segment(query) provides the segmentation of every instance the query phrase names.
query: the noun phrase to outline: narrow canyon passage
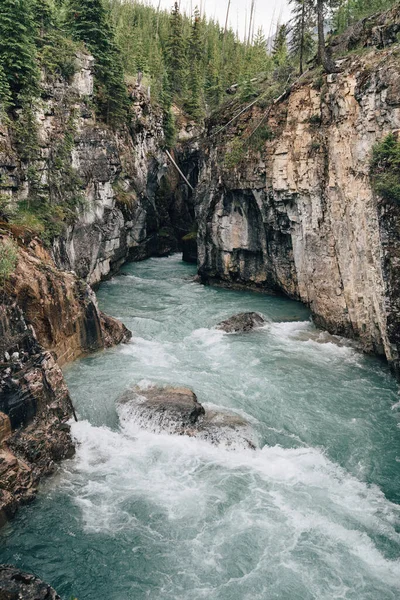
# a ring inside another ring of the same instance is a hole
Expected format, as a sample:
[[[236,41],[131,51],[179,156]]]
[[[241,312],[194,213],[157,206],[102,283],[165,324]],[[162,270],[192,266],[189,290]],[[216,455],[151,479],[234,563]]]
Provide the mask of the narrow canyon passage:
[[[58,475],[45,483],[36,502],[20,510],[15,520],[0,531],[0,561],[34,572],[55,587],[64,600],[131,600],[311,600],[315,599],[394,600],[400,596],[400,483],[399,428],[400,404],[396,384],[384,362],[361,354],[351,343],[315,329],[304,306],[283,298],[205,287],[193,281],[195,268],[175,256],[126,265],[120,274],[100,287],[98,297],[101,308],[123,321],[133,332],[132,342],[79,360],[67,368],[66,377],[80,420],[72,429],[78,445],[76,458],[64,463]],[[258,449],[243,449],[239,439],[217,446],[196,439],[146,431],[143,424],[117,416],[116,399],[132,382],[144,386],[149,383],[189,386],[206,408],[215,406],[232,411],[249,420]],[[258,330],[245,334],[226,334],[213,328],[220,320],[243,311],[259,311],[268,322]]]

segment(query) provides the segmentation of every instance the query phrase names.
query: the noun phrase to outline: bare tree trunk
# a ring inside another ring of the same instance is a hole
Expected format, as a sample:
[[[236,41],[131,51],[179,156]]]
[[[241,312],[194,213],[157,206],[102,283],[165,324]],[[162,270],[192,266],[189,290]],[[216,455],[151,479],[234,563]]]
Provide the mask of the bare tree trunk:
[[[251,8],[249,25],[247,43],[247,45],[250,45],[251,37],[252,24],[254,12],[254,6],[255,0],[252,0],[251,4]]]
[[[159,22],[160,12],[161,0],[159,0],[157,11],[157,17],[156,34],[158,38],[159,30]]]
[[[224,61],[225,49],[225,45],[228,27],[229,13],[230,12],[231,0],[228,0],[228,4],[227,8],[225,24],[223,40],[222,53],[222,65]]]
[[[304,52],[305,27],[305,1],[307,0],[302,0],[302,5],[301,26],[301,30],[300,51],[300,58],[299,63],[300,61],[299,70],[299,74],[302,75],[304,70],[303,66]]]
[[[324,70],[328,73],[333,73],[337,71],[336,67],[334,63],[327,53],[325,45],[324,20],[324,0],[317,0],[317,14],[318,36],[318,63],[323,66]]]

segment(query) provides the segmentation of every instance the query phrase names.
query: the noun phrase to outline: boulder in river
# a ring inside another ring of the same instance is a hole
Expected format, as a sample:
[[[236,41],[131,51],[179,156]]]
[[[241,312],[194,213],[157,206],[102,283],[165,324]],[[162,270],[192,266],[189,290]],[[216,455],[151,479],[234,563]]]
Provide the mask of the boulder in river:
[[[252,330],[263,325],[266,321],[259,313],[253,312],[249,312],[245,313],[241,313],[233,316],[228,319],[223,321],[217,325],[217,328],[224,331],[228,333],[238,333],[247,332]]]
[[[31,574],[23,572],[10,565],[0,565],[0,600],[61,600],[59,595],[55,591],[55,590],[45,583]]]
[[[132,421],[141,428],[156,433],[166,432],[172,434],[185,435],[206,440],[213,444],[249,448],[255,448],[254,434],[249,423],[240,416],[230,413],[213,409],[207,410],[199,403],[193,391],[188,388],[150,386],[145,388],[136,386],[123,393],[119,400],[119,412],[122,423]]]
[[[197,398],[193,391],[187,388],[161,387],[152,386],[144,389],[137,387],[128,390],[123,393],[119,400],[121,405],[129,404],[131,408],[135,407],[135,412],[138,419],[150,419],[154,428],[174,432],[178,429],[194,426],[200,416],[205,414],[204,408],[197,400]]]

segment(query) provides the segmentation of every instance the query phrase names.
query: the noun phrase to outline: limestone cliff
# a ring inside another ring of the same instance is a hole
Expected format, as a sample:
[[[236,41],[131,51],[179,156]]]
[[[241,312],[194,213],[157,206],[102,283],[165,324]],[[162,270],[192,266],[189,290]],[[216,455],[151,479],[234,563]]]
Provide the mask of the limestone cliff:
[[[181,184],[162,149],[164,137],[162,111],[151,103],[147,91],[139,85],[129,85],[130,105],[129,122],[115,130],[97,118],[93,108],[94,60],[90,55],[82,53],[76,56],[77,71],[70,83],[63,80],[42,83],[42,98],[37,104],[35,115],[39,144],[36,159],[28,165],[12,134],[12,128],[0,126],[0,178],[2,195],[8,197],[12,206],[29,198],[30,190],[29,171],[35,170],[40,184],[40,193],[52,204],[58,204],[64,211],[68,196],[80,196],[82,205],[66,212],[64,231],[54,239],[52,252],[57,266],[64,270],[72,270],[93,285],[115,272],[127,258],[137,260],[153,255],[163,255],[178,249],[181,237],[190,230],[193,218],[179,191]]]
[[[400,210],[374,195],[369,178],[369,165],[374,144],[384,136],[400,129],[400,50],[397,44],[380,50],[372,48],[339,60],[340,73],[332,75],[308,74],[293,88],[288,96],[270,110],[265,125],[268,129],[268,138],[259,150],[250,149],[232,166],[231,156],[237,139],[252,130],[266,112],[257,104],[204,146],[200,179],[196,195],[199,254],[199,271],[203,281],[251,287],[261,290],[284,293],[309,305],[317,324],[335,333],[359,339],[365,350],[385,354],[395,369],[399,369],[400,279],[398,274]]]

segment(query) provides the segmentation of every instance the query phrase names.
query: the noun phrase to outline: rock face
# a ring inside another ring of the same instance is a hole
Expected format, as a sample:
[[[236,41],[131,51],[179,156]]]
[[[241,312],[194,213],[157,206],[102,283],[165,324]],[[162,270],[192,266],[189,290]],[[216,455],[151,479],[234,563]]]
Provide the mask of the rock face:
[[[163,432],[199,438],[216,445],[222,444],[228,447],[254,448],[256,443],[252,439],[254,435],[248,422],[236,415],[214,410],[206,410],[198,401],[193,391],[187,388],[160,387],[153,386],[145,388],[135,387],[123,393],[118,402],[118,409],[122,422],[134,421],[138,427],[157,433]]]
[[[0,565],[0,600],[60,600],[60,596],[58,596],[54,589],[33,575],[28,573],[23,572],[10,565]]]
[[[89,285],[70,272],[64,272],[57,269],[52,258],[42,245],[34,240],[28,246],[20,246],[17,267],[12,275],[8,286],[14,299],[22,311],[27,322],[32,325],[39,343],[48,350],[54,352],[60,365],[65,364],[84,354],[120,343],[128,341],[132,335],[124,325],[115,319],[99,312],[95,295]]]
[[[341,61],[341,72],[298,84],[287,99],[272,108],[267,125],[269,134],[260,151],[251,151],[234,167],[227,167],[225,157],[231,151],[234,138],[252,127],[265,115],[257,105],[232,124],[216,142],[215,137],[203,151],[202,164],[196,198],[199,272],[204,282],[218,282],[229,285],[245,286],[270,292],[279,291],[304,302],[312,310],[316,323],[334,333],[359,339],[365,350],[385,355],[395,369],[399,369],[399,318],[400,314],[398,260],[399,208],[388,205],[374,195],[369,178],[369,166],[373,145],[385,135],[400,128],[400,89],[399,46],[393,46],[380,50],[373,50],[358,57],[351,56]]]
[[[72,270],[81,278],[94,285],[114,272],[128,259],[140,260],[150,256],[165,255],[181,248],[181,238],[192,229],[193,209],[190,205],[191,190],[181,180],[161,149],[163,145],[163,114],[150,103],[146,90],[137,85],[130,87],[130,120],[128,125],[115,130],[98,121],[92,107],[94,58],[81,52],[77,58],[77,71],[71,83],[62,80],[51,83],[43,83],[43,95],[37,114],[39,149],[37,161],[29,167],[35,169],[40,177],[42,195],[65,204],[63,190],[75,186],[75,194],[83,198],[83,207],[76,211],[67,228],[54,242],[52,250],[56,265],[63,270]],[[2,183],[2,194],[9,195],[12,204],[23,200],[29,195],[28,167],[17,153],[9,131],[0,122],[0,176]],[[49,162],[61,147],[64,151],[62,168]],[[74,140],[69,151],[65,151],[65,135]],[[192,181],[197,172],[187,173]]]
[[[228,333],[242,333],[250,331],[265,324],[265,319],[259,314],[255,312],[250,312],[248,313],[241,313],[221,322],[217,327],[219,329],[224,331]]]
[[[72,403],[61,370],[50,352],[45,351],[37,341],[32,327],[27,324],[20,309],[15,305],[0,306],[0,502],[0,525],[13,516],[19,505],[28,502],[34,498],[41,478],[54,472],[56,463],[65,458],[71,457],[74,453],[67,420],[72,416]]]
[[[197,233],[191,233],[183,237],[182,241],[183,249],[183,261],[194,264],[197,264]]]

